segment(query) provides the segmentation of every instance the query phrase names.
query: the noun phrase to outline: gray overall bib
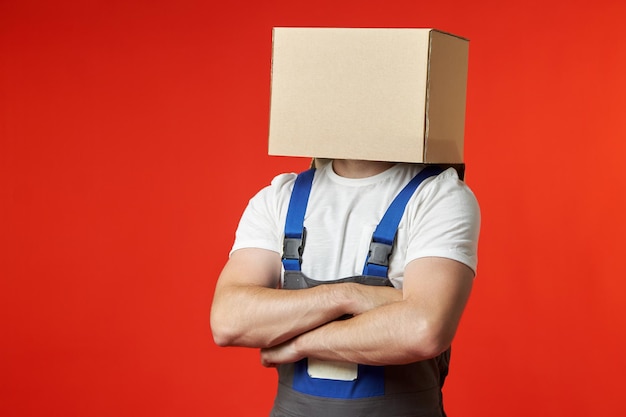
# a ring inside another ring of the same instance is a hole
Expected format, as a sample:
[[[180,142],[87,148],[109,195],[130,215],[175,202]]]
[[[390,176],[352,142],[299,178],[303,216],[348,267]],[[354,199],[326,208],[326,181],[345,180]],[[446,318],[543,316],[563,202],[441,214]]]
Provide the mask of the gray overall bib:
[[[316,377],[309,374],[308,358],[289,364],[283,364],[278,367],[279,382],[277,394],[270,417],[279,417],[445,417],[441,390],[448,371],[450,353],[449,349],[438,357],[405,365],[372,366],[357,364],[356,378],[339,380]],[[304,289],[318,285],[345,282],[355,282],[365,285],[392,286],[387,276],[388,263],[393,247],[396,231],[406,205],[415,190],[423,180],[442,171],[439,167],[429,166],[416,175],[398,195],[390,206],[373,235],[368,256],[362,275],[342,278],[331,281],[317,281],[305,276],[300,270],[306,235],[303,223],[315,169],[301,173],[296,180],[288,209],[283,250],[284,280],[282,289],[291,290]],[[337,319],[349,319],[349,317],[341,317]]]

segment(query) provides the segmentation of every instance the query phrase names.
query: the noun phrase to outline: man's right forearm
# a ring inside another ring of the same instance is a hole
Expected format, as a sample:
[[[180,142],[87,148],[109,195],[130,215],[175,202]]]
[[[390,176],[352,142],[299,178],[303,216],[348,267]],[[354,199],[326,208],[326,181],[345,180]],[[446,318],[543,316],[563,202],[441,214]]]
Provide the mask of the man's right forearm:
[[[276,345],[333,320],[348,312],[350,303],[342,294],[341,288],[333,288],[329,285],[322,285],[314,288],[302,290],[284,290],[254,286],[235,285],[223,288],[216,292],[211,315],[211,324],[215,341],[220,346],[268,347]]]

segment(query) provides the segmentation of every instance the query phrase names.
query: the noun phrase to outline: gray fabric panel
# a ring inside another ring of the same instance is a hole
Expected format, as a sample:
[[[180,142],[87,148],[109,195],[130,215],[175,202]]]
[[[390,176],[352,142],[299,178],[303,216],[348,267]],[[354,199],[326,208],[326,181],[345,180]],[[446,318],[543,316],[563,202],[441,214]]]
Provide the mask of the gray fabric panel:
[[[311,396],[299,393],[281,384],[270,417],[441,417],[445,416],[441,407],[441,394],[438,387],[433,389],[419,392],[387,395],[383,397],[377,397],[362,399],[344,400]]]

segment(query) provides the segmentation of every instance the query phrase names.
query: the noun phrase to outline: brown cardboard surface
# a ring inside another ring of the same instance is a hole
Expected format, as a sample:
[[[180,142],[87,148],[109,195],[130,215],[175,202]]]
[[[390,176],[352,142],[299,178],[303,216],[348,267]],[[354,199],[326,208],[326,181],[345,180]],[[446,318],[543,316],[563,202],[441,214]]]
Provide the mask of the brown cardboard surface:
[[[301,156],[409,162],[459,163],[462,159],[468,41],[429,29],[275,28],[273,36],[272,84],[269,141],[269,155]]]
[[[425,162],[463,162],[463,146],[465,118],[466,86],[468,59],[468,42],[434,30],[431,33],[431,40],[429,60],[429,72],[425,138]]]

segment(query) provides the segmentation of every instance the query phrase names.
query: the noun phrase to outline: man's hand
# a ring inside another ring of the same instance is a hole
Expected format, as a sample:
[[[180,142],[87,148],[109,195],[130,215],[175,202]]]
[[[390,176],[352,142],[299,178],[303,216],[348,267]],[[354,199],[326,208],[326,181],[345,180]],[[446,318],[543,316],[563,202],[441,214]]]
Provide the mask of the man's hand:
[[[358,315],[379,307],[395,302],[401,301],[403,297],[403,291],[392,287],[382,286],[371,286],[353,283],[343,284],[347,286],[347,289],[343,291],[343,295],[347,298],[350,305],[350,314]],[[328,284],[331,285],[338,285],[336,284]]]
[[[304,358],[298,353],[295,347],[295,338],[288,341],[273,347],[261,349],[261,362],[264,367],[275,367],[281,364],[292,363]]]

